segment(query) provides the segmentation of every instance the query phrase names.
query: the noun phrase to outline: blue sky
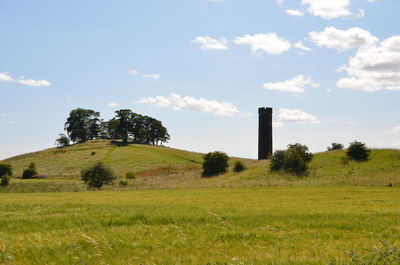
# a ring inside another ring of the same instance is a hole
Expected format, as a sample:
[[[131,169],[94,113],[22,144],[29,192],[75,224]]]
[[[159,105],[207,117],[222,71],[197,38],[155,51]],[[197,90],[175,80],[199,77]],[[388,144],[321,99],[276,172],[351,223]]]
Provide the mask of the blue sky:
[[[331,142],[339,142],[346,145],[355,139],[366,142],[369,147],[400,148],[400,38],[399,23],[400,2],[396,0],[229,0],[149,1],[115,0],[55,1],[0,0],[0,158],[52,147],[58,134],[63,132],[64,123],[70,111],[76,107],[90,108],[101,112],[103,119],[111,118],[117,109],[125,108],[160,119],[172,135],[168,146],[201,152],[220,150],[234,156],[255,158],[257,154],[257,107],[274,107],[274,150],[280,149],[291,143],[299,142],[308,145],[313,152],[324,151]]]

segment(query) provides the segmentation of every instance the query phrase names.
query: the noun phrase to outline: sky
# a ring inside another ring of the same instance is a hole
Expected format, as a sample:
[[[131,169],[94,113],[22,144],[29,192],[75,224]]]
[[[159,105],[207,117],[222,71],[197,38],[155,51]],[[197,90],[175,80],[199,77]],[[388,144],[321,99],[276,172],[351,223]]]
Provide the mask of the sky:
[[[53,147],[58,134],[63,132],[65,120],[71,110],[80,107],[99,111],[103,119],[111,119],[117,109],[126,109],[161,120],[172,136],[167,146],[198,152],[223,151],[232,156],[257,158],[258,107],[273,107],[273,124],[274,150],[283,149],[289,144],[300,143],[307,145],[312,152],[322,152],[334,141],[346,145],[355,140],[361,141],[373,148],[400,148],[400,17],[400,0],[149,0],[145,1],[129,0],[58,0],[0,0],[0,159]]]

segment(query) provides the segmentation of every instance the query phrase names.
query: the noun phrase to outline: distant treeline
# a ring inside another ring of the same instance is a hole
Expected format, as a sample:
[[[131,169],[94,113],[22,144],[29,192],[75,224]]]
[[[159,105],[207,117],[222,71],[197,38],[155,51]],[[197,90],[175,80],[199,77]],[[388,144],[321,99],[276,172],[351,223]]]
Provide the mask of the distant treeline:
[[[138,143],[158,145],[168,141],[170,137],[167,130],[162,124],[162,122],[149,116],[145,116],[135,113],[131,110],[127,109],[122,109],[115,112],[116,116],[106,122],[100,118],[100,113],[89,109],[78,108],[71,111],[65,123],[65,128],[71,141],[77,143],[81,143],[98,138],[112,140],[116,140],[121,139],[125,143],[131,142]]]

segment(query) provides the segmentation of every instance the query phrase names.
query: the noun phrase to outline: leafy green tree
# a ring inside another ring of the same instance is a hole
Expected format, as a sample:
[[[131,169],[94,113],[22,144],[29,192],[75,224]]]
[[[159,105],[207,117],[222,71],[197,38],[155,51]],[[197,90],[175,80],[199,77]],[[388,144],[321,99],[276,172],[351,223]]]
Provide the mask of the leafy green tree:
[[[113,182],[116,178],[111,168],[105,165],[101,162],[99,162],[94,165],[87,168],[81,171],[81,178],[89,188],[101,188],[103,185],[112,184]]]
[[[71,111],[67,120],[65,124],[65,129],[68,134],[70,139],[74,142],[82,143],[91,140],[95,139],[98,135],[100,130],[100,122],[99,118],[101,113],[88,109],[78,108]]]
[[[217,151],[215,152],[211,152],[203,156],[204,161],[203,162],[202,167],[203,165],[203,176],[205,177],[214,176],[226,172],[228,168],[228,164],[229,158],[226,153]]]
[[[127,109],[122,109],[115,112],[116,114],[116,119],[118,122],[116,129],[116,132],[122,137],[123,143],[127,143],[129,138],[129,135],[131,131],[132,127],[132,117],[133,113],[131,110]]]
[[[278,171],[282,170],[292,174],[301,175],[306,174],[308,169],[308,165],[311,161],[313,157],[312,153],[308,152],[308,147],[297,143],[288,145],[287,150],[279,150],[274,153],[271,158],[270,171]]]
[[[3,175],[7,175],[11,176],[12,174],[12,166],[9,164],[0,164],[0,177],[5,176]]]
[[[353,141],[348,148],[346,152],[348,158],[359,162],[363,161],[367,161],[369,157],[371,152],[370,149],[367,148],[365,143],[360,142],[356,141]]]
[[[59,138],[56,139],[56,145],[59,147],[66,147],[70,145],[70,141],[67,135],[66,135],[62,133],[63,134],[59,134]]]
[[[339,150],[343,150],[344,148],[344,146],[342,144],[338,143],[332,143],[331,146],[328,146],[327,149],[329,151]]]
[[[5,187],[9,185],[10,179],[10,175],[6,174],[0,177],[0,186]]]

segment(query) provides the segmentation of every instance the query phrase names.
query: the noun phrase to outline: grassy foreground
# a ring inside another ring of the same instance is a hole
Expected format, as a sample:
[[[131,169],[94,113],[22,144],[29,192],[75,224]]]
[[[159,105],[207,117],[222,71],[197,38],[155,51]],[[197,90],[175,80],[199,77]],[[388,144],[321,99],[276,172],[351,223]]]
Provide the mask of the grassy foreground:
[[[184,190],[110,191],[73,193],[0,193],[0,263],[12,264],[222,264],[328,264],[331,258],[346,259],[346,251],[354,250],[360,253],[383,240],[391,244],[400,244],[399,209],[400,201],[399,188],[323,187],[280,187],[274,188],[206,189]]]

